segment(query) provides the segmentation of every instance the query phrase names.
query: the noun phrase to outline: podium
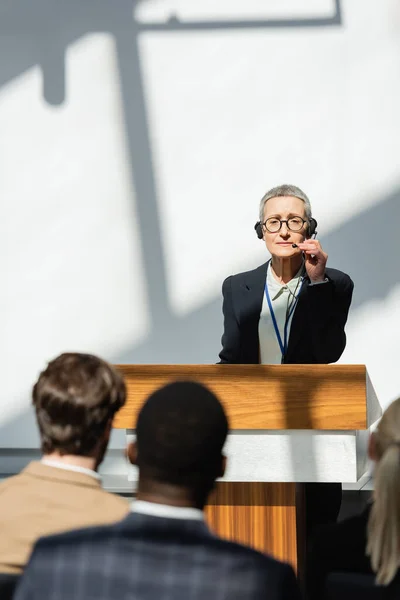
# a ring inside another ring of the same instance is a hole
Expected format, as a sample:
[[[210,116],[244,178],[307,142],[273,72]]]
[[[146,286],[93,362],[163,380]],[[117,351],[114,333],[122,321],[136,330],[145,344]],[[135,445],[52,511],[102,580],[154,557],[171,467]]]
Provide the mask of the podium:
[[[125,376],[127,387],[127,403],[116,415],[113,426],[127,430],[128,434],[134,435],[134,426],[139,409],[150,394],[162,385],[175,380],[194,380],[204,384],[216,393],[225,408],[229,419],[230,431],[225,449],[229,461],[223,481],[219,482],[206,510],[207,519],[211,528],[222,537],[241,542],[286,561],[298,569],[298,557],[302,556],[303,504],[302,482],[357,482],[367,470],[367,442],[368,428],[381,416],[381,409],[364,365],[219,365],[117,365],[118,370]]]

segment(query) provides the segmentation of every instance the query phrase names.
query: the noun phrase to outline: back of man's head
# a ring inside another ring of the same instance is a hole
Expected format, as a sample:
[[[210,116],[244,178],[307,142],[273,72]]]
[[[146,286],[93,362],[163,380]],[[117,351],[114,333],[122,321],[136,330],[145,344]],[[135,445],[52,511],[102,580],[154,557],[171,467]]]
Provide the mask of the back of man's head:
[[[33,401],[41,437],[42,452],[46,454],[56,452],[62,455],[92,456],[99,444],[103,443],[104,434],[110,426],[114,414],[124,405],[126,396],[125,384],[121,375],[108,363],[93,355],[77,353],[64,353],[49,363],[47,367],[41,374],[33,389]]]
[[[169,384],[153,393],[144,404],[139,414],[136,427],[137,443],[137,457],[136,462],[139,468],[141,477],[151,478],[152,480],[193,490],[208,493],[213,486],[215,479],[222,475],[222,451],[228,431],[228,421],[223,408],[217,397],[210,390],[198,383],[181,381]]]

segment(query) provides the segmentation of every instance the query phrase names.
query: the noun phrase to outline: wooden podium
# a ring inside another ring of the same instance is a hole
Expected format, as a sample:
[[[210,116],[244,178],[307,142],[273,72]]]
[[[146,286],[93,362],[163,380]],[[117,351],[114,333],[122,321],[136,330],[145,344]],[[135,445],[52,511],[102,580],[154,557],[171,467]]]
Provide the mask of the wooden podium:
[[[224,481],[219,482],[206,510],[209,524],[220,536],[247,544],[289,562],[296,568],[302,542],[300,533],[302,528],[301,482],[355,482],[366,472],[366,435],[370,426],[380,417],[381,410],[364,365],[118,365],[125,378],[128,390],[126,406],[115,416],[114,427],[126,429],[133,435],[137,412],[149,394],[166,383],[175,380],[196,380],[206,385],[217,394],[228,414],[230,429],[226,449],[228,468]]]

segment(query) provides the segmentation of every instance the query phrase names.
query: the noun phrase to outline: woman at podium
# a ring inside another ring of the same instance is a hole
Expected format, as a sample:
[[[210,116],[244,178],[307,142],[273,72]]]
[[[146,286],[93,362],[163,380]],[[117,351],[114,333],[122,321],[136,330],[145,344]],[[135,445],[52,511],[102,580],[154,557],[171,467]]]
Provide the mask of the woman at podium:
[[[228,277],[222,286],[223,298],[224,332],[222,338],[222,349],[219,355],[221,363],[252,364],[256,363],[267,364],[326,364],[336,362],[343,353],[346,343],[345,327],[353,293],[353,282],[347,274],[326,266],[328,257],[316,237],[317,222],[312,216],[310,201],[303,191],[293,185],[283,185],[267,191],[260,203],[259,219],[254,228],[271,255],[271,259],[256,269]]]
[[[272,258],[256,269],[228,277],[222,285],[224,325],[220,363],[252,364],[325,364],[336,362],[343,353],[346,343],[345,327],[352,298],[353,282],[347,274],[326,266],[328,257],[316,237],[317,222],[312,216],[310,201],[305,193],[296,186],[284,185],[269,190],[260,200],[259,219],[255,226],[256,234],[265,244]],[[307,518],[309,532],[315,525],[336,521],[341,503],[341,484],[306,484]]]

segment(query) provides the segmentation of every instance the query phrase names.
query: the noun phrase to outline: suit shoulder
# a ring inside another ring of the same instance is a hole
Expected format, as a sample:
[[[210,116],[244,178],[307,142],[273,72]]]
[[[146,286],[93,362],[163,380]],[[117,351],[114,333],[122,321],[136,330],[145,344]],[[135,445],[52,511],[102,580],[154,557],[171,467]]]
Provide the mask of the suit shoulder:
[[[130,509],[130,503],[126,499],[119,496],[115,494],[109,492],[101,488],[101,500],[103,504],[107,509],[116,511],[116,512],[121,514],[121,518],[129,513]],[[110,515],[111,517],[114,515]]]
[[[228,553],[233,556],[237,556],[241,561],[245,560],[249,563],[253,565],[255,569],[260,568],[262,571],[267,570],[270,572],[274,572],[281,574],[292,571],[291,566],[286,563],[277,560],[271,556],[260,552],[247,546],[234,542],[232,542],[215,537],[214,542],[215,546]]]
[[[251,279],[256,276],[262,271],[266,271],[269,260],[258,267],[257,268],[231,275],[224,280],[226,281],[231,280],[233,285],[236,284],[240,284]]]
[[[13,475],[8,477],[1,482],[0,483],[0,495],[16,485],[17,485],[22,482],[23,478],[22,473],[18,473],[20,474]]]
[[[328,267],[326,269],[326,274],[330,279],[336,283],[346,285],[347,285],[353,288],[354,284],[352,280],[349,275],[337,269],[336,269]]]
[[[67,549],[70,545],[74,548],[81,543],[88,544],[95,543],[104,539],[108,539],[113,536],[120,522],[120,521],[115,523],[81,528],[51,535],[40,538],[35,545],[35,550],[46,551],[52,553],[56,548],[60,547]]]
[[[7,477],[7,478],[0,482],[0,494],[5,490],[12,486],[16,479],[17,477],[18,479],[19,475],[15,475],[13,476]]]

